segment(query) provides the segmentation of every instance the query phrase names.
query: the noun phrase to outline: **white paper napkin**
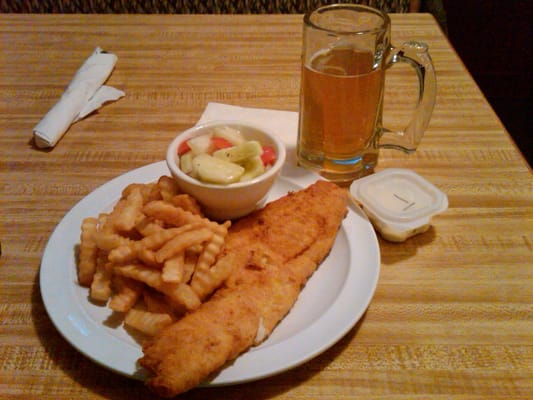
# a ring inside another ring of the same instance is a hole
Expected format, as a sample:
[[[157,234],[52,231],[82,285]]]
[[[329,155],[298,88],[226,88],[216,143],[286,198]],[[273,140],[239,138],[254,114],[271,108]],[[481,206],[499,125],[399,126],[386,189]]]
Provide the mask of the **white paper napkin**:
[[[282,172],[282,176],[300,185],[309,184],[320,178],[317,174],[311,172],[297,165],[296,150],[296,146],[298,127],[298,113],[289,111],[268,109],[250,108],[211,102],[206,107],[197,124],[199,124],[217,120],[222,121],[241,121],[255,126],[258,128],[266,130],[276,135],[285,144],[287,152],[287,157]]]
[[[35,143],[38,147],[45,148],[54,146],[73,123],[83,118],[107,102],[117,100],[126,94],[122,91],[103,84],[111,73],[117,61],[116,55],[108,53],[97,47],[90,57],[83,64],[76,73],[66,90],[58,101],[35,127],[33,131]]]

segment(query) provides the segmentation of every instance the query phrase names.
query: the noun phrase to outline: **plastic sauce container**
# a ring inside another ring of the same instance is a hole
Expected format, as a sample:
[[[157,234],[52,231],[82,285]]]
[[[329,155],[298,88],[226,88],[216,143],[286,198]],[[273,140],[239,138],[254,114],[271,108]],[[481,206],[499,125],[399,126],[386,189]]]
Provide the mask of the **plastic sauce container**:
[[[401,242],[414,235],[425,232],[430,228],[431,217],[446,210],[448,206],[447,195],[419,175],[412,171],[404,169],[387,169],[382,171],[354,181],[350,187],[350,193],[361,206],[376,229],[384,239],[394,242]]]

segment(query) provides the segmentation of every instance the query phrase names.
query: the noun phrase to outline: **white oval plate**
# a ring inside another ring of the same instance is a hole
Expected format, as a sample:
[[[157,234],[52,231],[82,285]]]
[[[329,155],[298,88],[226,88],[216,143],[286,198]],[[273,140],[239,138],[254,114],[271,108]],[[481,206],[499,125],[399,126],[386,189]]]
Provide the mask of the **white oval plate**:
[[[206,385],[229,385],[259,379],[293,368],[316,356],[334,344],[352,328],[364,313],[370,302],[375,290],[379,276],[380,260],[378,241],[372,226],[360,209],[352,205],[342,224],[331,252],[305,286],[292,310],[281,322],[266,341],[244,353],[210,380]],[[137,365],[137,361],[142,355],[141,345],[115,321],[109,308],[91,303],[88,298],[88,289],[77,284],[76,259],[76,248],[79,244],[80,228],[83,218],[111,210],[121,194],[122,189],[131,182],[145,183],[154,181],[162,175],[170,175],[164,162],[158,162],[129,172],[110,181],[98,188],[83,199],[68,212],[53,232],[45,249],[40,270],[40,286],[45,307],[57,330],[79,351],[97,363],[115,372],[141,380],[147,378],[147,372]],[[269,202],[290,192],[301,189],[305,179],[298,179],[297,183],[282,175],[277,181],[269,195]]]

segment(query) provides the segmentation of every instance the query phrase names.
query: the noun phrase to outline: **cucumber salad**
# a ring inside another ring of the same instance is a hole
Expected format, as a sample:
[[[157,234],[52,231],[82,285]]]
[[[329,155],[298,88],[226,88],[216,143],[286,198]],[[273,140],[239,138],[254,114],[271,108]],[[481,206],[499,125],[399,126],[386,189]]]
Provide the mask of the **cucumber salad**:
[[[179,168],[188,175],[205,183],[226,184],[248,181],[264,173],[276,160],[276,154],[273,147],[263,144],[256,140],[246,140],[239,130],[226,126],[213,128],[213,132],[189,139],[179,144],[177,151],[179,158]]]

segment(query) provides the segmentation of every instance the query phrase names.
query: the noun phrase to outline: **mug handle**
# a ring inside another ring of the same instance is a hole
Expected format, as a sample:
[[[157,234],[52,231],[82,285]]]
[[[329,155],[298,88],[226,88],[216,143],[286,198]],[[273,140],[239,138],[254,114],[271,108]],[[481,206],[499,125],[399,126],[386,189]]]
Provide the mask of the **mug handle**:
[[[408,153],[412,153],[416,150],[429,123],[433,110],[436,98],[436,76],[434,67],[429,53],[427,44],[415,41],[409,41],[404,43],[401,47],[395,47],[391,46],[391,52],[387,68],[398,62],[405,62],[412,66],[415,70],[418,78],[419,86],[418,98],[414,112],[408,125],[403,131],[394,131],[384,128],[382,136],[379,143],[379,147],[396,149]]]

